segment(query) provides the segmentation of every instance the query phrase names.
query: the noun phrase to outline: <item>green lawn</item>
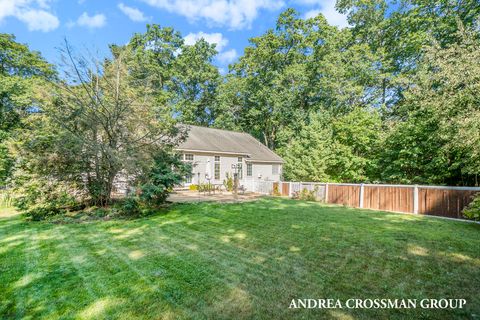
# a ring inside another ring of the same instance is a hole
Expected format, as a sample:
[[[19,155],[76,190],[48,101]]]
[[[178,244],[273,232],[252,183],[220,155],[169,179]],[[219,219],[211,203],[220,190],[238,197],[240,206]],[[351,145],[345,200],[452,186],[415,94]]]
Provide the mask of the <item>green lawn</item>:
[[[439,219],[345,208],[284,199],[263,199],[256,202],[236,204],[221,204],[209,203],[176,205],[168,212],[137,220],[100,221],[74,224],[54,224],[43,222],[25,222],[21,216],[8,214],[5,209],[0,210],[0,318],[52,319],[151,318],[160,319],[197,318],[253,318],[258,319],[303,318],[363,319],[380,318],[403,319],[417,317],[437,319],[448,318],[480,318],[480,225]],[[408,310],[366,309],[300,310],[287,309],[292,298],[336,298],[344,300],[351,298],[463,298],[467,300],[467,308],[459,310]]]

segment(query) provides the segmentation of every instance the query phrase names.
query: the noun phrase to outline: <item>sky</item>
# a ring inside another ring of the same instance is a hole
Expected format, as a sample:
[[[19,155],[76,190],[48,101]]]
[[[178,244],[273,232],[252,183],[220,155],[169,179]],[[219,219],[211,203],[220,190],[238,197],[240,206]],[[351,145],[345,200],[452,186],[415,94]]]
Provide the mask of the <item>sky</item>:
[[[108,44],[126,44],[134,33],[145,32],[147,24],[157,24],[172,27],[181,33],[187,44],[192,44],[200,38],[217,45],[218,54],[215,59],[215,64],[223,71],[227,70],[229,64],[235,62],[248,44],[248,39],[262,34],[267,30],[274,27],[278,15],[287,8],[293,7],[305,18],[313,17],[322,12],[331,24],[343,27],[347,26],[346,17],[335,11],[335,0],[150,0],[0,0],[0,33],[13,33],[19,42],[29,45],[30,49],[39,51],[50,62],[56,64],[60,61],[59,49],[66,38],[75,49],[108,55]]]

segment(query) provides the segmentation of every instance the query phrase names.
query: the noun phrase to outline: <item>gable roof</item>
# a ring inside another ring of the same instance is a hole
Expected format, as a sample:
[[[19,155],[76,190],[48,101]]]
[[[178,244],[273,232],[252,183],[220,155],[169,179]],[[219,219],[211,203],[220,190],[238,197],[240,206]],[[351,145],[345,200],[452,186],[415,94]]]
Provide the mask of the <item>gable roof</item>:
[[[177,150],[186,151],[191,151],[219,153],[228,153],[238,155],[245,155],[251,161],[284,163],[283,159],[276,154],[267,147],[261,143],[248,133],[225,130],[191,125],[187,125],[188,133],[186,140],[179,145]]]

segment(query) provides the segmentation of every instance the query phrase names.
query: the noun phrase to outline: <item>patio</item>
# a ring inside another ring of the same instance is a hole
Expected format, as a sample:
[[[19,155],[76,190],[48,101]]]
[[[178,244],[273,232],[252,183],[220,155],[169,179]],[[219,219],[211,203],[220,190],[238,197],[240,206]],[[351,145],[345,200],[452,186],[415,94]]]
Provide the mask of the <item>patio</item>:
[[[208,192],[205,193],[196,191],[184,190],[176,190],[169,195],[168,201],[176,203],[204,202],[212,201],[219,202],[241,202],[252,201],[261,197],[263,195],[251,192],[239,193],[236,199],[234,194],[230,192],[224,191],[208,193]]]

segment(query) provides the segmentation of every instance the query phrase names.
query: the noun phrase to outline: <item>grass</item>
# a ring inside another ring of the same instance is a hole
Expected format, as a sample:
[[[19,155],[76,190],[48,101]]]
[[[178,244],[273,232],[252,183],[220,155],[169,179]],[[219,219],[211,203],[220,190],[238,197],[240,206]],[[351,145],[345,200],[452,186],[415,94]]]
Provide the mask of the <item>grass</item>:
[[[0,210],[0,318],[27,319],[93,319],[112,318],[177,319],[181,318],[210,319],[252,318],[259,319],[323,318],[332,319],[478,318],[480,314],[480,225],[439,219],[354,209],[283,199],[263,199],[256,202],[235,204],[210,203],[174,205],[169,212],[135,220],[100,221],[61,225],[42,222],[27,222],[7,209]],[[395,309],[332,309],[296,310],[287,308],[292,298],[331,298],[335,299],[364,298],[420,299],[429,298],[462,298],[467,300],[466,308],[453,310]]]

